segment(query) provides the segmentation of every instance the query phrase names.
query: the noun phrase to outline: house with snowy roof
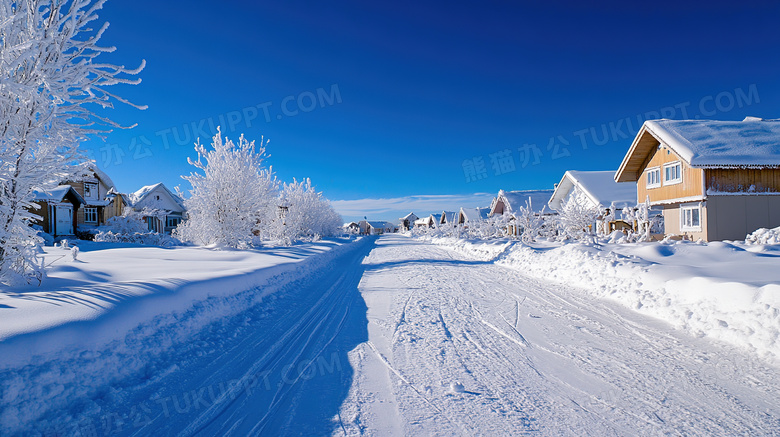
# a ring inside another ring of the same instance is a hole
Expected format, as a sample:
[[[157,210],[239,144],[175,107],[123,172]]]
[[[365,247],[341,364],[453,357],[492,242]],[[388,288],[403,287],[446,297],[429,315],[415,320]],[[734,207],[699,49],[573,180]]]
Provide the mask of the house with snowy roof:
[[[415,221],[419,219],[418,215],[417,217],[413,212],[410,212],[410,213],[403,217],[399,219],[400,221],[400,226],[402,230],[407,231],[411,229],[414,225]]]
[[[186,217],[186,209],[183,201],[180,197],[170,190],[162,183],[158,183],[153,185],[145,186],[128,196],[133,209],[142,214],[149,230],[153,232],[164,233],[170,234]]]
[[[461,208],[458,213],[456,220],[456,224],[466,226],[470,223],[480,222],[488,219],[491,208],[485,207],[483,208]]]
[[[740,240],[755,230],[780,226],[780,121],[749,117],[742,121],[692,120],[650,120],[645,122],[632,143],[614,177],[616,182],[637,182],[637,201],[663,208],[665,235],[680,236],[694,240]]]
[[[383,221],[373,221],[363,220],[358,223],[360,230],[361,234],[372,235],[380,235],[386,233],[393,233],[398,231],[398,227],[391,222]]]
[[[508,235],[519,235],[521,229],[516,224],[516,214],[530,202],[531,209],[534,213],[542,215],[549,215],[555,213],[547,208],[547,203],[552,195],[554,190],[528,190],[508,191],[500,190],[497,195],[493,200],[489,209],[489,217],[503,217],[507,224],[504,232]]]
[[[548,203],[551,210],[560,212],[569,201],[575,199],[587,207],[601,211],[597,225],[600,233],[608,234],[613,229],[608,225],[616,226],[618,221],[622,218],[622,210],[627,207],[631,208],[635,207],[637,203],[635,183],[619,183],[614,180],[614,171],[575,171],[571,170],[566,172],[556,187]],[[633,223],[619,221],[628,227],[633,229]]]
[[[360,227],[358,223],[353,221],[348,223],[343,224],[343,227],[344,231],[350,234],[356,234],[360,232]]]
[[[441,225],[452,225],[456,224],[456,220],[457,218],[458,212],[450,211],[446,211],[446,210],[442,212],[441,217],[439,223]]]
[[[76,213],[85,202],[82,196],[70,185],[60,185],[55,188],[50,190],[35,190],[33,193],[33,202],[39,206],[31,212],[41,218],[34,223],[42,227],[43,231],[55,237],[74,235],[77,228]]]
[[[113,181],[101,170],[95,164],[89,164],[79,170],[58,186],[49,190],[35,190],[33,199],[40,207],[33,212],[41,218],[38,222],[45,232],[57,237],[74,235],[78,231],[88,231],[106,223],[109,218],[122,214],[124,208],[127,204],[126,199],[116,193]]]
[[[436,227],[439,225],[441,218],[441,214],[432,214],[428,216],[419,219],[414,222],[414,228],[431,228]]]
[[[115,216],[122,215],[124,209],[127,205],[126,198],[117,193],[114,183],[106,173],[93,164],[89,164],[84,169],[64,183],[70,186],[81,195],[84,201],[83,207],[76,210],[76,216],[77,228],[83,232],[105,224],[108,219]]]
[[[531,190],[509,191],[500,190],[497,195],[493,200],[489,209],[489,214],[491,217],[497,215],[511,215],[519,211],[521,207],[525,207],[529,200],[533,210],[541,213],[546,207],[549,200],[553,193],[553,190]]]

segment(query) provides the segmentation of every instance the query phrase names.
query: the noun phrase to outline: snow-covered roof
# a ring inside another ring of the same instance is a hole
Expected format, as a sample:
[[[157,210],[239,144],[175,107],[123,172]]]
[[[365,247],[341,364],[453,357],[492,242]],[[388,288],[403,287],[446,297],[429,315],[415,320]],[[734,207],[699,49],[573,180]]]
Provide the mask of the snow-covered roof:
[[[367,221],[367,222],[372,228],[387,229],[393,229],[397,226],[396,225],[390,222],[384,221]]]
[[[62,202],[67,194],[71,191],[82,205],[86,202],[80,194],[69,185],[61,185],[49,190],[33,190],[33,201]]]
[[[638,179],[638,172],[645,159],[654,149],[658,142],[665,144],[690,165],[695,168],[749,168],[780,167],[780,119],[767,120],[754,117],[748,117],[742,121],[692,120],[673,120],[663,119],[646,121],[635,138],[615,177],[618,181],[629,181]]]
[[[766,120],[749,117],[742,121],[688,120],[651,120],[644,123],[648,130],[694,167],[769,166],[780,166],[780,120]]]
[[[458,213],[457,212],[449,211],[443,211],[442,214],[442,218],[441,223],[453,223],[455,220],[456,216]]]
[[[440,223],[442,215],[440,214],[431,214],[430,217],[436,224]]]
[[[460,213],[464,216],[464,221],[468,222],[473,221],[479,221],[487,219],[490,212],[490,208],[486,207],[484,208],[461,208]]]
[[[152,192],[159,187],[166,191],[171,197],[181,208],[186,210],[183,200],[177,195],[171,191],[162,183],[157,183],[157,184],[145,186],[133,193],[128,196],[131,205],[135,205],[142,201]]]
[[[599,206],[603,208],[608,208],[613,204],[619,209],[636,205],[637,192],[636,184],[628,182],[622,183],[614,182],[614,171],[567,171],[556,188],[552,196],[549,200],[550,209],[559,210],[562,206],[562,202],[566,200],[576,186],[593,202],[594,206]]]
[[[495,197],[490,209],[491,213],[495,213],[495,208],[498,202],[502,201],[506,210],[510,213],[519,211],[520,208],[526,205],[527,200],[531,199],[531,206],[533,211],[540,212],[546,207],[549,200],[553,193],[553,190],[531,190],[509,191],[500,190],[496,198]]]
[[[412,221],[417,219],[419,217],[412,212],[411,212],[399,220],[408,220]]]
[[[77,172],[71,179],[75,181],[81,181],[90,176],[90,172],[95,174],[96,177],[109,189],[114,188],[115,184],[107,174],[103,171],[93,162],[92,163],[88,163],[84,166],[82,171]]]

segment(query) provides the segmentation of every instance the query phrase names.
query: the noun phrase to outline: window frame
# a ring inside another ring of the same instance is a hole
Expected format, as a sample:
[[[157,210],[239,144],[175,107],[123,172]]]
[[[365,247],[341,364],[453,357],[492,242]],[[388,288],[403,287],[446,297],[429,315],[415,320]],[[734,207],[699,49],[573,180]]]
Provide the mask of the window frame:
[[[694,204],[684,204],[680,205],[680,231],[689,231],[702,232],[702,215],[703,209],[701,204],[698,203]],[[698,214],[698,225],[693,225],[693,211],[696,211]],[[690,210],[690,215],[691,221],[690,226],[686,220],[686,214]]]
[[[182,218],[177,216],[166,216],[165,228],[174,228],[178,226],[182,222]],[[175,224],[171,224],[171,220],[175,220]]]
[[[673,162],[664,164],[663,167],[662,178],[663,176],[663,185],[665,186],[670,185],[674,185],[679,184],[683,182],[682,169],[682,161],[675,161]],[[677,167],[679,170],[677,177],[674,179],[667,179],[667,169],[673,168]]]
[[[645,173],[646,183],[646,188],[648,189],[657,188],[662,186],[661,181],[661,170],[660,166],[656,166],[647,169]],[[651,184],[649,181],[649,177],[651,173],[657,173],[657,182]]]
[[[98,212],[96,207],[85,207],[84,210],[84,219],[85,223],[96,224],[98,223]],[[90,220],[90,215],[94,215],[94,220]]]

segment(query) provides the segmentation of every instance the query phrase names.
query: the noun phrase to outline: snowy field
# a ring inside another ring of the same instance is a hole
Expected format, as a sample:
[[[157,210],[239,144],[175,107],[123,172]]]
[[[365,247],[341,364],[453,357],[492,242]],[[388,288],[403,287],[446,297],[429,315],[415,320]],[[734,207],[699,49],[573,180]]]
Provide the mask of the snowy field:
[[[100,252],[86,247],[74,263],[61,248],[46,249],[52,266],[44,290],[3,290],[0,312],[28,314],[0,319],[4,339],[0,344],[0,430],[2,435],[721,435],[775,435],[780,428],[780,380],[770,341],[735,346],[712,334],[674,323],[677,312],[695,309],[703,321],[703,309],[726,311],[719,301],[685,307],[672,286],[683,277],[706,277],[712,284],[692,288],[700,297],[726,276],[742,286],[729,314],[711,315],[713,325],[749,323],[746,312],[768,299],[765,269],[777,259],[770,246],[742,250],[722,244],[622,245],[613,254],[592,246],[539,247],[446,240],[422,241],[399,234],[348,242],[333,240],[284,248],[253,251],[216,251],[200,248],[116,248]],[[652,306],[650,277],[666,286],[669,316]],[[723,274],[727,261],[756,265],[735,275]],[[47,317],[47,330],[30,322],[36,313]],[[630,305],[630,287],[635,287],[643,306]],[[722,265],[712,264],[713,255],[723,255]],[[521,268],[531,259],[537,269]],[[641,275],[629,282],[628,271]],[[749,291],[754,298],[739,303]]]

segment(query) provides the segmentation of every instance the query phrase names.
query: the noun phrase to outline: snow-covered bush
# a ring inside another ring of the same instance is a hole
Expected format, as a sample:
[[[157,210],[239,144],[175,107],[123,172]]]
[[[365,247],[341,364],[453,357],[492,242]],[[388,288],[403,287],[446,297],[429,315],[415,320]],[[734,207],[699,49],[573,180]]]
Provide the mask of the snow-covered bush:
[[[178,240],[167,235],[149,231],[143,217],[149,215],[150,212],[145,210],[141,212],[134,211],[126,208],[122,215],[109,218],[106,222],[94,236],[94,242],[121,243],[132,243],[165,247],[169,247],[182,244]]]
[[[780,227],[776,227],[771,229],[761,228],[746,236],[745,243],[751,245],[759,245],[776,244],[780,244]]]
[[[263,234],[261,228],[270,224],[268,214],[277,196],[276,183],[271,170],[261,167],[265,156],[265,148],[263,144],[256,149],[254,141],[250,142],[241,135],[237,144],[227,138],[223,139],[219,127],[209,150],[198,141],[194,146],[198,156],[197,162],[188,158],[188,162],[202,172],[182,177],[192,185],[191,195],[185,202],[189,217],[187,221],[178,226],[174,233],[177,238],[201,245],[209,245],[213,244],[236,248],[252,246],[257,233]]]
[[[171,236],[154,232],[116,233],[109,231],[101,231],[95,235],[94,242],[117,243],[131,243],[151,246],[168,247],[176,246],[183,244],[179,240]]]
[[[126,234],[143,233],[148,232],[148,227],[144,219],[144,214],[135,211],[129,208],[125,208],[122,215],[112,217],[106,220],[105,224],[102,228],[103,230],[119,234]]]
[[[0,2],[0,124],[2,133],[0,137],[0,282],[11,284],[40,282],[43,276],[42,264],[37,256],[42,240],[29,225],[40,217],[35,214],[34,191],[52,188],[72,173],[74,162],[81,160],[77,145],[90,134],[102,134],[119,125],[93,112],[93,107],[111,107],[114,100],[129,103],[104,88],[117,84],[135,84],[140,81],[125,79],[126,74],[137,74],[143,67],[143,63],[136,71],[98,61],[100,54],[114,49],[97,46],[108,25],[95,26],[96,12],[103,6],[104,0],[17,0]]]
[[[292,183],[285,183],[279,195],[278,202],[274,209],[275,216],[271,222],[269,230],[269,238],[290,245],[294,240],[307,239],[312,239],[316,240],[323,236],[330,236],[338,234],[341,230],[342,218],[332,207],[329,201],[312,186],[309,178],[298,181],[294,179]]]

